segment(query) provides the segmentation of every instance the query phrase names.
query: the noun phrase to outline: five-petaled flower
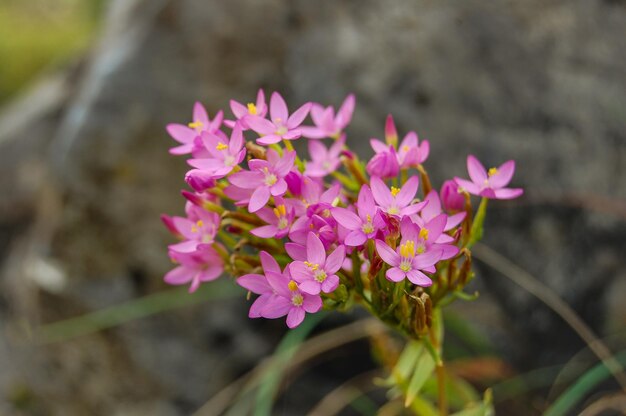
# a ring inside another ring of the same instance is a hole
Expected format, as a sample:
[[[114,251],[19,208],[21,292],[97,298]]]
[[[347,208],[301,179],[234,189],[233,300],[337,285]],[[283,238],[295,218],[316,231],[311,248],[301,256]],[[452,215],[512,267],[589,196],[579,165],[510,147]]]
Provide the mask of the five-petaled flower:
[[[302,134],[299,127],[306,117],[311,107],[311,103],[306,103],[290,115],[286,104],[280,93],[274,92],[271,97],[270,102],[270,120],[264,118],[258,115],[247,115],[245,121],[250,128],[262,136],[257,139],[257,143],[264,145],[268,145],[278,143],[282,140],[294,140],[299,138]]]
[[[345,258],[345,247],[342,245],[337,248],[327,257],[325,248],[321,241],[314,233],[310,232],[307,237],[306,252],[306,261],[295,261],[290,265],[293,278],[298,282],[300,290],[308,294],[317,295],[321,291],[325,293],[331,293],[339,286],[339,277],[335,274],[341,267]]]
[[[491,199],[513,199],[522,195],[524,191],[520,188],[505,188],[511,180],[515,170],[515,162],[512,160],[507,161],[497,168],[493,167],[487,171],[484,167],[473,155],[469,155],[467,159],[467,168],[471,181],[456,177],[454,178],[457,184],[471,194],[480,196]]]

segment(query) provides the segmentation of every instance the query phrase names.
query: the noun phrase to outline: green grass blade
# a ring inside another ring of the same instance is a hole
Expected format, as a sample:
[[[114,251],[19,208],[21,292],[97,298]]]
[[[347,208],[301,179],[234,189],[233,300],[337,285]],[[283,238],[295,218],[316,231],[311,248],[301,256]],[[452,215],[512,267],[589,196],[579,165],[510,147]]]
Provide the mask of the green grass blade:
[[[35,332],[37,341],[42,344],[48,344],[67,340],[117,326],[130,321],[150,316],[159,313],[212,300],[231,298],[238,295],[242,297],[244,292],[229,279],[221,279],[214,282],[202,285],[195,293],[189,295],[187,287],[180,287],[149,295],[80,316],[44,325],[38,328]]]

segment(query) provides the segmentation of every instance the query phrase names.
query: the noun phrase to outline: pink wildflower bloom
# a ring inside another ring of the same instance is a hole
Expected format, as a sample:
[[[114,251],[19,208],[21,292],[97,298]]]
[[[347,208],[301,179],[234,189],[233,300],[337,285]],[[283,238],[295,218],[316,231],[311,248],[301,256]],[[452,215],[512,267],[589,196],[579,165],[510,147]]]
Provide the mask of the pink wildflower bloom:
[[[220,224],[220,216],[213,212],[209,212],[202,209],[198,209],[194,211],[198,219],[194,221],[183,217],[172,217],[173,224],[185,240],[179,243],[169,246],[170,250],[178,252],[189,253],[213,244]]]
[[[243,147],[244,141],[241,126],[236,123],[229,141],[210,133],[202,132],[201,139],[211,158],[191,159],[187,162],[192,166],[211,174],[212,177],[216,179],[222,178],[228,174],[243,161],[246,151]]]
[[[270,272],[266,273],[267,280],[274,292],[265,304],[260,313],[264,318],[273,319],[287,315],[286,323],[289,328],[294,328],[301,324],[305,317],[306,313],[314,313],[319,311],[322,306],[322,298],[318,295],[311,295],[300,290],[297,282],[291,278],[289,265],[285,270],[283,274]]]
[[[437,249],[428,251],[422,246],[418,245],[419,239],[418,227],[413,224],[407,216],[401,224],[402,241],[395,251],[384,242],[380,240],[376,240],[376,249],[383,261],[392,267],[386,271],[386,278],[391,281],[395,282],[399,282],[406,278],[414,284],[424,287],[430,286],[432,283],[431,279],[422,272],[422,270],[431,270],[441,257],[442,251]]]
[[[440,191],[440,197],[443,204],[446,210],[455,212],[456,211],[463,211],[465,207],[465,199],[462,194],[459,190],[459,186],[457,184],[454,180],[446,180],[443,184]]]
[[[213,248],[209,246],[201,250],[190,252],[179,252],[170,250],[170,258],[180,265],[167,273],[164,277],[165,282],[172,285],[181,285],[190,283],[189,293],[196,291],[201,283],[217,279],[223,271],[223,263],[221,258]]]
[[[255,213],[258,216],[270,225],[267,225],[256,228],[250,231],[255,236],[263,238],[282,238],[287,235],[294,218],[294,211],[293,207],[289,207],[281,197],[275,197],[276,207],[272,209],[267,207],[262,208]]]
[[[398,149],[397,156],[399,165],[401,169],[407,169],[411,167],[414,167],[425,162],[429,154],[429,142],[425,140],[420,144],[417,134],[412,131],[405,136]]]
[[[240,188],[236,186],[231,184],[224,188],[223,192],[229,199],[233,200],[236,206],[247,206],[254,191],[253,189],[248,189]]]
[[[300,290],[305,293],[316,295],[321,291],[325,293],[331,293],[339,286],[339,277],[335,274],[341,267],[345,258],[345,248],[342,244],[327,257],[325,248],[323,243],[314,233],[310,232],[307,237],[306,252],[307,256],[305,261],[296,261],[290,264],[290,268],[291,274],[298,284]]]
[[[369,239],[374,238],[379,230],[384,226],[384,222],[379,213],[373,197],[371,189],[365,184],[360,190],[356,206],[358,215],[348,209],[342,208],[333,208],[331,212],[337,223],[350,231],[346,236],[344,242],[346,246],[356,247],[362,245]]]
[[[421,226],[423,224],[442,214],[442,209],[441,202],[437,193],[435,190],[431,190],[424,200],[427,204],[419,214],[419,216],[411,217],[417,219],[417,224]],[[448,231],[454,228],[460,224],[466,216],[466,212],[461,212],[447,217],[447,221],[443,231]],[[449,236],[442,234],[442,236]],[[442,240],[437,242],[443,242]]]
[[[253,159],[247,163],[251,171],[243,171],[235,173],[229,177],[230,183],[240,188],[249,189],[254,189],[249,201],[248,208],[249,212],[255,212],[262,208],[268,201],[271,196],[283,196],[287,190],[287,184],[284,178],[293,167],[296,155],[295,151],[287,152],[281,158],[275,150],[269,149],[267,152],[267,160]]]
[[[424,201],[415,204],[411,204],[417,192],[419,185],[419,177],[413,176],[400,188],[396,188],[392,186],[391,191],[379,177],[372,177],[370,181],[373,196],[376,202],[383,211],[391,215],[403,216],[417,213],[428,203]]]
[[[341,137],[332,144],[328,150],[321,142],[312,140],[308,144],[309,153],[313,161],[307,162],[306,167],[305,174],[311,177],[323,177],[332,173],[338,168],[341,162],[339,157],[345,143],[345,135],[341,135]]]
[[[329,246],[336,241],[337,237],[334,227],[334,224],[330,224],[327,218],[324,218],[319,215],[315,214],[314,215],[301,217],[294,222],[289,233],[289,238],[294,242],[300,244],[305,244],[308,233],[313,231],[321,240],[325,246]]]
[[[326,107],[316,103],[312,104],[311,109],[311,117],[316,127],[305,126],[301,127],[302,135],[307,138],[318,139],[329,137],[337,138],[350,122],[354,111],[355,103],[355,98],[353,94],[349,94],[346,98],[335,116],[334,109],[332,106]]]
[[[197,192],[202,192],[206,190],[215,186],[215,179],[212,173],[203,170],[197,169],[192,169],[186,173],[185,178],[184,177],[186,183]]]
[[[253,293],[260,295],[253,303],[250,308],[249,313],[249,318],[258,318],[262,316],[261,313],[262,310],[270,299],[275,293],[268,281],[266,276],[258,274],[247,274],[238,278],[236,283]],[[264,251],[260,251],[260,256],[261,264],[265,274],[272,273],[282,274],[280,267],[276,261],[271,255]]]
[[[200,102],[195,102],[193,112],[193,120],[187,125],[172,123],[166,126],[167,131],[174,140],[178,141],[181,145],[170,149],[170,153],[175,155],[190,154],[194,149],[194,140],[203,132],[216,133],[220,127],[223,119],[223,112],[219,111],[216,115],[213,121],[210,120],[204,107]]]
[[[377,176],[383,178],[389,178],[396,177],[398,174],[400,169],[395,148],[392,146],[388,146],[381,142],[373,138],[370,142],[376,153],[366,166],[366,170],[370,176]]]
[[[308,114],[312,103],[307,103],[303,105],[290,116],[285,101],[279,93],[275,92],[271,95],[270,104],[270,111],[271,121],[257,115],[250,115],[246,117],[246,122],[249,127],[261,136],[256,142],[263,145],[275,144],[283,140],[294,140],[302,136],[299,127]]]
[[[236,118],[236,121],[230,120],[225,120],[224,124],[231,128],[237,123],[241,124],[243,130],[248,130],[249,126],[246,122],[249,116],[258,116],[263,118],[266,116],[268,109],[265,99],[265,95],[262,89],[259,89],[256,100],[256,104],[250,103],[244,106],[244,105],[234,100],[230,100],[230,107]]]
[[[515,162],[512,160],[507,161],[497,168],[490,168],[488,172],[484,167],[473,155],[469,155],[467,159],[467,168],[471,181],[456,177],[454,179],[458,185],[471,194],[491,199],[513,199],[522,195],[524,191],[520,188],[505,188],[511,180],[515,170]]]
[[[455,240],[450,236],[444,233],[448,218],[446,214],[439,214],[426,221],[421,221],[417,224],[413,223],[410,217],[403,218],[401,225],[401,232],[403,236],[408,232],[412,233],[417,235],[413,239],[417,251],[424,253],[435,250],[441,252],[441,256],[440,260],[445,260],[454,257],[459,251],[458,247],[447,243],[451,243]],[[433,268],[432,272],[436,271]],[[416,230],[414,232],[409,230]]]

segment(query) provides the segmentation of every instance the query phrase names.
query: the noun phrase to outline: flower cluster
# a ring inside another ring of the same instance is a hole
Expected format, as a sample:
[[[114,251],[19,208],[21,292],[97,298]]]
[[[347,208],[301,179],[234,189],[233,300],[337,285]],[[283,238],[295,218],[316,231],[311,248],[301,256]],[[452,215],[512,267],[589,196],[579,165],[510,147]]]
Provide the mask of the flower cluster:
[[[344,309],[358,302],[386,322],[414,337],[418,337],[428,330],[431,309],[438,303],[462,297],[462,289],[471,277],[471,245],[480,237],[487,199],[508,199],[520,196],[523,190],[507,188],[515,169],[513,160],[487,171],[474,156],[468,156],[467,165],[470,180],[455,178],[444,183],[439,192],[433,188],[424,165],[429,155],[429,143],[411,130],[400,142],[393,118],[387,117],[383,140],[370,139],[375,155],[366,163],[347,148],[345,130],[351,120],[355,106],[354,96],[348,96],[338,110],[315,103],[305,103],[291,113],[280,93],[272,93],[268,105],[263,91],[259,91],[254,103],[229,102],[233,117],[227,120],[221,110],[211,119],[200,102],[194,105],[192,120],[187,124],[169,124],[166,131],[180,144],[169,151],[175,155],[189,155],[186,182],[194,191],[182,191],[187,203],[184,217],[162,216],[164,223],[181,241],[169,246],[169,256],[177,266],[165,276],[165,282],[175,285],[189,284],[191,293],[203,282],[215,280],[224,272],[236,277],[238,284],[257,296],[250,308],[249,317],[274,319],[285,316],[289,328],[297,327],[308,313],[318,312],[321,308]],[[296,153],[291,143],[296,140],[307,140],[309,160]],[[473,214],[470,193],[484,199],[477,212]]]

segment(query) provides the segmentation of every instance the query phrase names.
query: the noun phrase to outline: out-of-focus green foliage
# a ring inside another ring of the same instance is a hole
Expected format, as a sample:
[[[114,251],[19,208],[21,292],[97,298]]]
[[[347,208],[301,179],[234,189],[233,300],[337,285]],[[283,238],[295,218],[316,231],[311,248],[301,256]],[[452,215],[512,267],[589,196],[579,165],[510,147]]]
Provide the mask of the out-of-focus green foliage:
[[[1,0],[0,5],[0,104],[8,100],[43,70],[64,63],[77,52],[84,49],[93,37],[104,0]]]

